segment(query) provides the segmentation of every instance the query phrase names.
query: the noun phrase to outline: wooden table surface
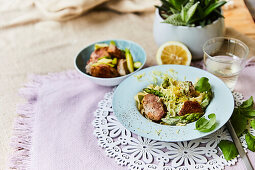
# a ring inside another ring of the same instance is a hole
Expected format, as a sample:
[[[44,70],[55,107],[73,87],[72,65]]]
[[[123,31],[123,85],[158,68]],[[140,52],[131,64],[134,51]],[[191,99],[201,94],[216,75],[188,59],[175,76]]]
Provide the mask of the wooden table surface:
[[[243,0],[233,0],[234,2],[234,8],[228,9],[224,9],[225,23],[226,27],[231,27],[244,34],[251,38],[255,39],[255,24],[253,19],[250,13]]]

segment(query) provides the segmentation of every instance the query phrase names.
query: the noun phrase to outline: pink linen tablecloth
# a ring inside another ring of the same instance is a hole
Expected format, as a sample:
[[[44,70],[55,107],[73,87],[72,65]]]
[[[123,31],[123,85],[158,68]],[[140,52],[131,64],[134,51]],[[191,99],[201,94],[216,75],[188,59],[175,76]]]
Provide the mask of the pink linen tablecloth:
[[[91,123],[94,118],[93,114],[98,103],[102,98],[106,92],[113,88],[97,86],[85,78],[81,78],[78,72],[74,71],[60,73],[44,76],[32,76],[31,81],[19,92],[28,99],[28,103],[19,107],[18,112],[21,116],[17,121],[15,128],[16,132],[16,136],[13,141],[13,145],[17,150],[11,160],[11,167],[19,169],[44,170],[82,170],[86,169],[91,170],[96,169],[100,170],[105,169],[110,169],[115,170],[122,168],[117,166],[113,159],[107,157],[104,152],[97,144],[96,138],[93,134],[93,127]],[[19,150],[20,146],[25,149]]]
[[[94,118],[93,113],[97,107],[98,102],[103,98],[104,94],[113,88],[99,86],[94,84],[75,71],[69,71],[60,73],[52,74],[45,76],[33,76],[30,81],[20,92],[27,99],[27,103],[19,107],[18,112],[20,115],[16,121],[13,145],[16,151],[11,159],[11,167],[19,169],[44,170],[109,170],[115,170],[127,169],[127,167],[122,167],[117,165],[112,158],[107,157],[103,150],[98,146],[96,137],[93,134],[93,127],[91,123]],[[245,98],[251,97],[251,95],[255,97],[255,66],[250,66],[245,69],[240,76],[235,90],[244,94]],[[237,165],[225,168],[239,170],[245,168],[240,158]],[[255,154],[249,152],[249,156],[255,168]]]

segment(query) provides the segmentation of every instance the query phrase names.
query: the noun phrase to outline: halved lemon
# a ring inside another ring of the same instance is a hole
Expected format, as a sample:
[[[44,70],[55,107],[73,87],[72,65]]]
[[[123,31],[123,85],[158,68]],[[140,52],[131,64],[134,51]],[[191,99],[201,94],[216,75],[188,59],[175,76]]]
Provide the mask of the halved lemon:
[[[161,45],[156,54],[157,62],[159,65],[166,64],[171,64],[186,65],[190,65],[192,57],[191,53],[190,52],[186,46],[183,43],[175,41],[170,41]]]

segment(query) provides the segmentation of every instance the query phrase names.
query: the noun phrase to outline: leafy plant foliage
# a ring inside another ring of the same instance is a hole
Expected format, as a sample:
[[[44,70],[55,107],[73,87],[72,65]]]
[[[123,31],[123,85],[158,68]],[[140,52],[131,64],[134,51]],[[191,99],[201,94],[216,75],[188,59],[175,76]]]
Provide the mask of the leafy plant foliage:
[[[161,0],[162,4],[161,6],[156,6],[159,10],[161,16],[165,19],[164,23],[167,23],[178,26],[204,26],[210,24],[214,21],[218,19],[219,17],[223,17],[221,14],[221,6],[223,6],[226,2],[227,1],[215,0]]]

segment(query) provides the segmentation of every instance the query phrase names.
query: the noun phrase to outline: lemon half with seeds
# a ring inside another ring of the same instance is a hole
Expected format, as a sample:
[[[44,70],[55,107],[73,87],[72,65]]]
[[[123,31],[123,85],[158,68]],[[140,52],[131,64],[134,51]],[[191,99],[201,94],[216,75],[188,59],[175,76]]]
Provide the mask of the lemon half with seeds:
[[[161,45],[156,54],[157,62],[159,65],[164,64],[171,64],[186,65],[190,65],[192,57],[190,52],[186,46],[183,43],[175,41],[170,41]]]

